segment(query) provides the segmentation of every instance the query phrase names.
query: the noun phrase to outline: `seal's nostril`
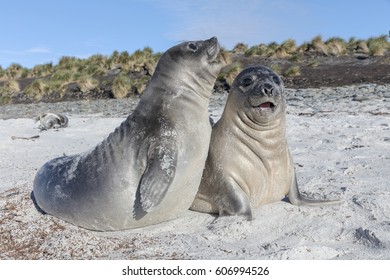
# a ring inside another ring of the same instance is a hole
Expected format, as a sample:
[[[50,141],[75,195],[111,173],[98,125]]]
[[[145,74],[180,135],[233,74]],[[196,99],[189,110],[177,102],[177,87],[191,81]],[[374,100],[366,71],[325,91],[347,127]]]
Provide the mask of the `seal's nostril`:
[[[266,83],[262,86],[261,92],[262,90],[262,94],[263,93],[269,96],[272,96],[273,94],[274,87],[270,84]]]

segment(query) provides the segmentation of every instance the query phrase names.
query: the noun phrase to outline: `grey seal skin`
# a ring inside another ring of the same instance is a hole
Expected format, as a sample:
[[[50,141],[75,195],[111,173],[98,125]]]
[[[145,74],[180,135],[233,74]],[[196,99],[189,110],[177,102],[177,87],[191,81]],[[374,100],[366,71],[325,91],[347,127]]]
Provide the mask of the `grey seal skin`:
[[[45,164],[37,173],[34,181],[33,195],[37,204],[44,212],[85,228],[102,231],[127,229],[147,226],[173,219],[189,209],[198,189],[207,155],[211,131],[208,116],[209,99],[217,76],[224,63],[218,60],[220,47],[217,39],[213,36],[210,40],[185,42],[171,48],[163,54],[150,81],[133,113],[101,143],[89,152],[72,156],[67,156],[54,159]]]
[[[38,120],[40,123],[39,127],[40,131],[42,131],[50,129],[57,129],[63,127],[67,127],[69,122],[67,117],[65,115],[52,113],[44,113],[46,114],[41,114],[34,119],[37,123]]]
[[[212,130],[209,152],[199,190],[191,209],[196,211],[224,215],[241,215],[252,220],[252,209],[264,204],[280,201],[287,195],[291,203],[295,205],[319,205],[336,203],[339,201],[330,201],[314,200],[303,197],[299,192],[295,174],[293,160],[288,147],[285,132],[285,116],[286,102],[283,94],[284,90],[283,82],[278,75],[268,68],[261,66],[255,66],[243,70],[236,78],[232,85],[223,114]]]

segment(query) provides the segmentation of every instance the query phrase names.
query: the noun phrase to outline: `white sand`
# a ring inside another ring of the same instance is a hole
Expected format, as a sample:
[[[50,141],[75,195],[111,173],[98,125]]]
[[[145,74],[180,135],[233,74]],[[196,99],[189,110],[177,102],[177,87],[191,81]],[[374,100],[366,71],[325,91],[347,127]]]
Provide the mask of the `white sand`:
[[[69,126],[58,131],[50,130],[41,133],[36,129],[37,125],[31,119],[18,119],[0,120],[0,259],[222,259],[390,259],[390,111],[385,108],[379,115],[370,114],[366,109],[382,107],[384,103],[375,99],[347,106],[345,102],[332,104],[330,112],[302,115],[298,114],[310,109],[304,106],[289,106],[287,118],[287,135],[295,163],[301,191],[307,195],[322,198],[340,198],[344,201],[341,205],[316,208],[308,207],[296,207],[284,201],[264,206],[254,211],[254,220],[249,222],[237,217],[229,217],[217,219],[210,215],[188,211],[179,219],[150,227],[127,231],[102,233],[82,229],[47,215],[43,215],[36,210],[30,197],[33,179],[38,168],[47,161],[63,154],[72,154],[85,151],[98,143],[119,125],[123,118],[102,118],[98,116],[69,116]],[[11,139],[11,136],[27,136],[39,135],[39,139],[31,140]],[[211,108],[212,115],[218,118],[223,107]]]

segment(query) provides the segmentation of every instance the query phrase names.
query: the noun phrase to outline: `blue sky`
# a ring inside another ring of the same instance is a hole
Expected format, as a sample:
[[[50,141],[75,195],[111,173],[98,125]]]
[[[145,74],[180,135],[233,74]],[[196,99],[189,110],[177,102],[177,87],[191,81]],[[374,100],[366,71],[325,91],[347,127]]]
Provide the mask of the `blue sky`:
[[[390,29],[390,0],[373,0],[369,1],[355,0],[234,0],[80,0],[53,0],[2,0],[0,4],[0,64],[4,69],[12,63],[18,63],[26,67],[49,62],[56,64],[61,56],[73,56],[84,58],[94,54],[110,55],[114,50],[132,52],[147,46],[162,52],[181,41],[205,39],[216,35],[222,46],[231,50],[237,42],[244,42],[250,46],[275,41],[279,43],[290,38],[295,39],[298,45],[319,35],[325,39],[336,36],[348,39],[353,36],[361,39],[388,34]]]

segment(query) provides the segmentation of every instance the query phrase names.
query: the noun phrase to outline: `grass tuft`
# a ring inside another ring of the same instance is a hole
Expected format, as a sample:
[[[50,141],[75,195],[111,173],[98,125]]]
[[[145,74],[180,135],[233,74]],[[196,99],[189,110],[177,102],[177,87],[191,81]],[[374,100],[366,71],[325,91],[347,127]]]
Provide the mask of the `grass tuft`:
[[[122,99],[126,97],[130,94],[130,91],[132,86],[132,82],[130,78],[126,75],[122,73],[115,78],[113,82],[112,89],[113,96],[117,99]]]
[[[47,86],[43,80],[41,79],[36,79],[33,83],[26,88],[25,92],[27,96],[31,97],[36,101],[42,100],[41,99],[45,93],[47,88]]]
[[[1,88],[0,86],[0,94],[5,95],[12,95],[12,94],[20,91],[20,87],[18,81],[16,80],[7,80],[7,82],[6,80]]]
[[[231,86],[233,82],[236,77],[242,70],[242,66],[238,63],[233,63],[223,68],[217,78],[219,81],[223,81],[224,80]]]
[[[300,67],[301,66],[295,65],[290,67],[284,72],[284,76],[287,77],[293,77],[298,76],[302,73],[300,71]]]
[[[385,53],[390,49],[390,45],[387,41],[387,35],[383,35],[383,36],[376,37],[372,37],[367,40],[367,45],[369,50],[369,54],[372,56],[384,56]]]
[[[244,54],[248,49],[248,45],[243,43],[239,43],[235,45],[232,51],[233,53],[237,53]]]

